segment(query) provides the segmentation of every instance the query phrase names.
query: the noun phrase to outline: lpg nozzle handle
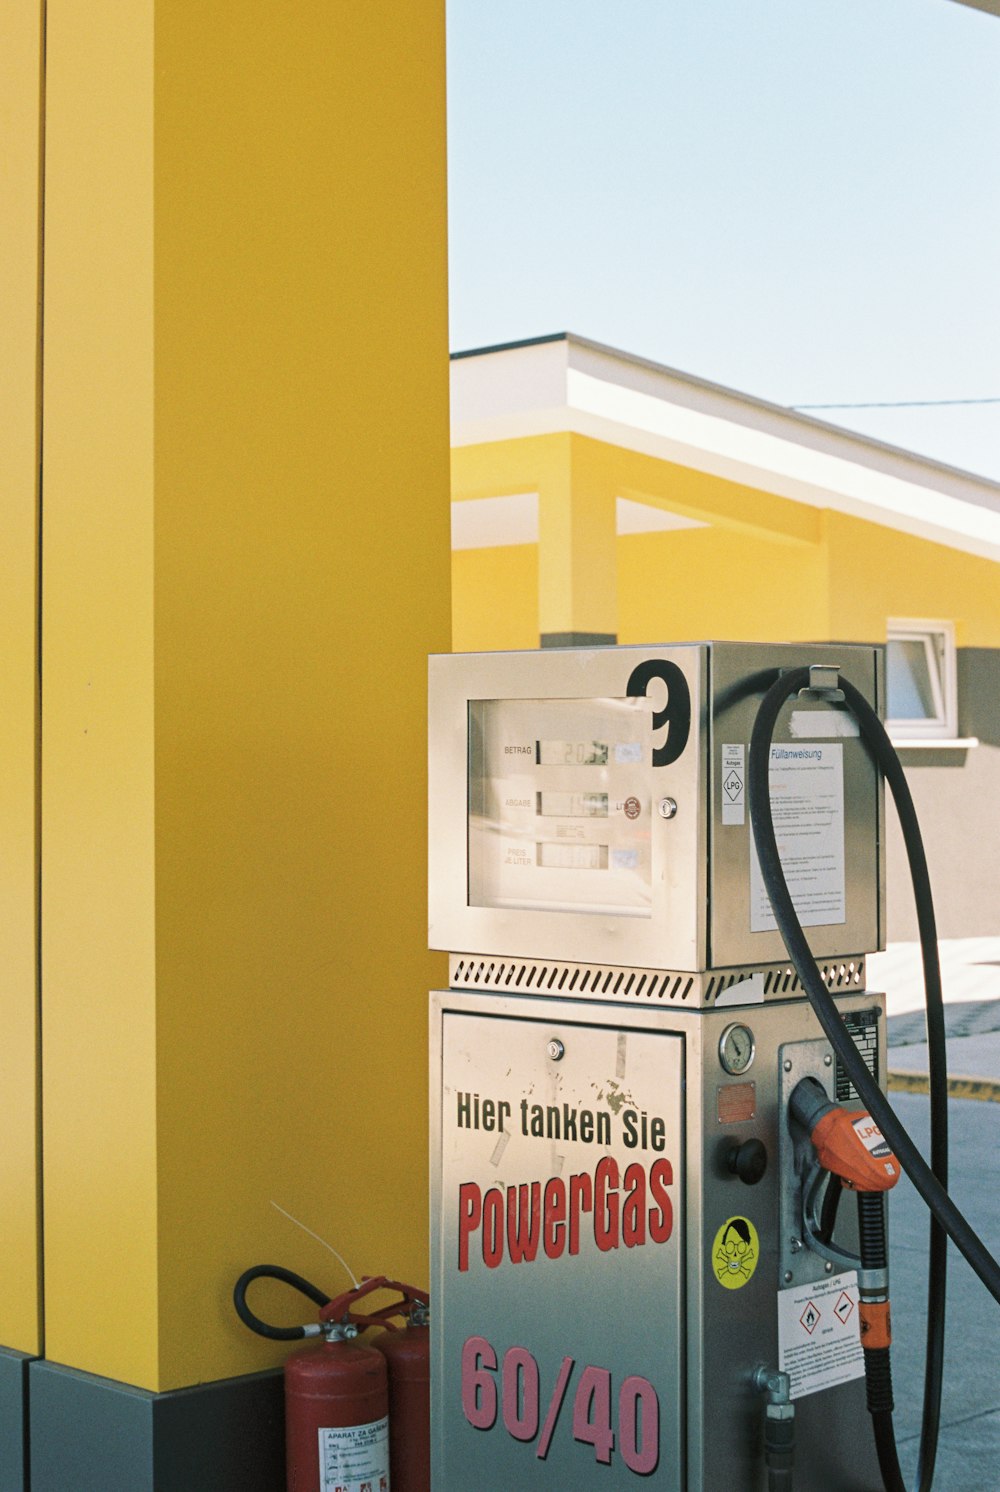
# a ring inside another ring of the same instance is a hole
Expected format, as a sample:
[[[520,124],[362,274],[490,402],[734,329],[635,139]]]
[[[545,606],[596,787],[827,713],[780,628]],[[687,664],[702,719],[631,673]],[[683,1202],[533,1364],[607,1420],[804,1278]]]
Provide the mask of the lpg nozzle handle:
[[[793,1090],[789,1102],[789,1108],[792,1116],[804,1129],[811,1136],[820,1119],[835,1108],[824,1087],[816,1078],[809,1076],[802,1079]]]
[[[850,1111],[832,1102],[822,1084],[814,1077],[805,1077],[797,1084],[789,1100],[790,1114],[808,1133],[821,1167],[842,1180],[844,1185],[858,1192],[883,1192],[892,1188],[899,1179],[900,1165],[871,1114],[866,1111]]]

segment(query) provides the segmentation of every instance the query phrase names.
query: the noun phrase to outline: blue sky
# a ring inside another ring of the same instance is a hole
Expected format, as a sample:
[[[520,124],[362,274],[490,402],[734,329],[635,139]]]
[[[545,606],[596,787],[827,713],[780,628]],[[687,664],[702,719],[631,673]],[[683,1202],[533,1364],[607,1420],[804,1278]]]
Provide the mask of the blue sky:
[[[945,0],[467,0],[448,0],[451,343],[454,350],[566,330],[781,404],[995,398],[1000,402],[1000,19]],[[817,416],[1000,480],[999,403],[976,406],[816,412]]]

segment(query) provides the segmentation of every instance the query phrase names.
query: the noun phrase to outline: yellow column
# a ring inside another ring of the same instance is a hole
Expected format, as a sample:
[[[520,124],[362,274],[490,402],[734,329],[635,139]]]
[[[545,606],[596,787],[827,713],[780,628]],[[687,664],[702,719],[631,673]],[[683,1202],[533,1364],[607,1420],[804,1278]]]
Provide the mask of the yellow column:
[[[38,506],[41,52],[41,9],[39,3],[11,3],[0,9],[0,135],[3,139],[3,168],[0,172],[0,325],[3,329],[0,381],[0,672],[3,681],[0,727],[0,1085],[4,1135],[0,1147],[0,1346],[34,1355],[41,1347],[38,1244],[37,1109],[37,645],[37,512]]]
[[[325,1234],[359,1271],[426,1278],[425,993],[444,971],[425,951],[425,654],[449,644],[443,3],[395,0],[375,8],[322,0],[201,6],[186,0],[50,0],[46,281],[43,899],[47,1356],[57,1362],[159,1391],[260,1368],[283,1356],[236,1323],[228,1296],[245,1265],[276,1258],[339,1289],[337,1264],[270,1208],[273,1199]]]
[[[559,436],[562,460],[551,464],[539,486],[539,554],[538,559],[539,627],[543,646],[614,642],[617,636],[616,490],[602,463],[592,462],[576,436]]]

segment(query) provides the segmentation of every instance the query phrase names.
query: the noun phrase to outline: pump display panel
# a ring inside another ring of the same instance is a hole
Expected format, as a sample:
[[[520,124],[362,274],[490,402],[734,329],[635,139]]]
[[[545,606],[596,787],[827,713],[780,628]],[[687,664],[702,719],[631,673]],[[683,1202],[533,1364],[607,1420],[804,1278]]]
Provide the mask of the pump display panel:
[[[472,906],[600,913],[648,918],[651,914],[652,888],[649,775],[645,765],[651,748],[651,711],[646,699],[521,700],[477,700],[469,703],[469,901]]]
[[[782,668],[803,665],[840,669],[869,700],[880,701],[880,661],[871,647],[691,643],[637,648],[599,648],[434,657],[430,664],[430,945],[452,953],[662,970],[757,969],[787,959],[752,847],[746,785],[751,729],[764,690]],[[818,956],[851,959],[883,942],[881,789],[850,712],[818,690],[804,690],[779,719],[771,757],[772,794],[790,891]]]

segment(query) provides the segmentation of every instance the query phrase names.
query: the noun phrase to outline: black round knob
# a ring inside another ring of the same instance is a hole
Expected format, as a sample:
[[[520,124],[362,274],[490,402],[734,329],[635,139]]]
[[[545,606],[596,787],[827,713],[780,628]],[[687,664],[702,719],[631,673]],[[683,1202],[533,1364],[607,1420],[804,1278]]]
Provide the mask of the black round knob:
[[[727,1156],[727,1165],[729,1170],[747,1185],[755,1185],[760,1181],[766,1172],[768,1160],[767,1151],[762,1141],[753,1138],[730,1150]]]

